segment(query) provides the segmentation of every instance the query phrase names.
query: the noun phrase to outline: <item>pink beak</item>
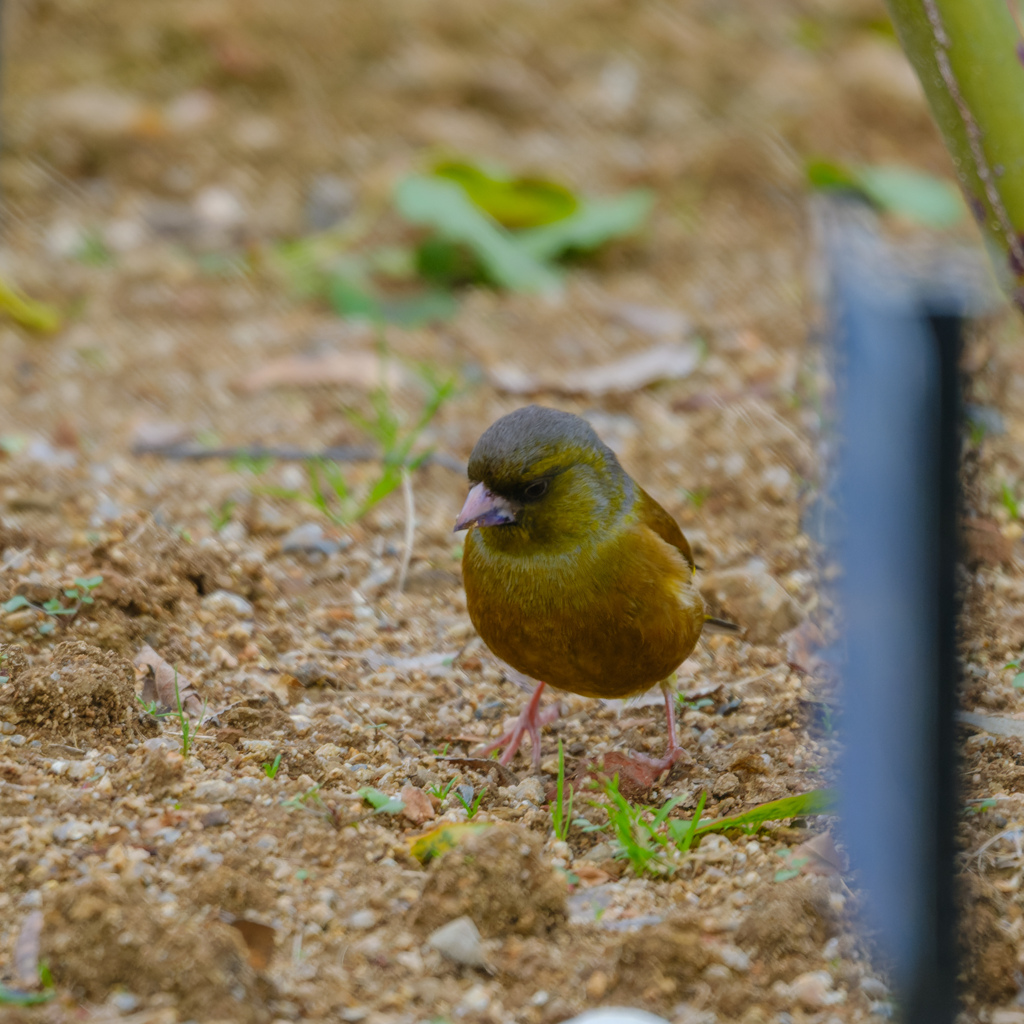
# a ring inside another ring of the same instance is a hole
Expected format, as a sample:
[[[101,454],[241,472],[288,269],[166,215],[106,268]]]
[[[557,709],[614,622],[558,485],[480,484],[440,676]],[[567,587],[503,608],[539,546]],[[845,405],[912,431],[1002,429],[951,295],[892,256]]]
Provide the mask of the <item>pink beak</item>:
[[[472,486],[454,527],[454,533],[475,526],[482,527],[507,524],[515,521],[515,507],[508,500],[491,492],[482,482]]]

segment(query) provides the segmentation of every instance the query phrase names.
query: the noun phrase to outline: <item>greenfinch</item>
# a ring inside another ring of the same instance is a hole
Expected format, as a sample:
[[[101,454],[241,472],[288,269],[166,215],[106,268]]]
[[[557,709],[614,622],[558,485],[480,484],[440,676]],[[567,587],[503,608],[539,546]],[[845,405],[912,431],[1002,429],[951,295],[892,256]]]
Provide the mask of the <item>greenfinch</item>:
[[[501,763],[510,764],[524,736],[530,736],[534,766],[540,763],[540,728],[557,716],[557,709],[540,712],[540,697],[546,685],[593,698],[622,698],[636,695],[659,683],[664,691],[669,743],[663,759],[641,759],[662,770],[687,756],[678,743],[669,677],[692,652],[709,618],[695,582],[695,566],[690,546],[674,519],[625,472],[617,458],[583,418],[532,404],[496,420],[479,439],[468,462],[470,490],[454,528],[467,531],[462,563],[468,611],[476,630],[495,655],[539,683],[512,730],[481,752],[484,756],[504,746]]]

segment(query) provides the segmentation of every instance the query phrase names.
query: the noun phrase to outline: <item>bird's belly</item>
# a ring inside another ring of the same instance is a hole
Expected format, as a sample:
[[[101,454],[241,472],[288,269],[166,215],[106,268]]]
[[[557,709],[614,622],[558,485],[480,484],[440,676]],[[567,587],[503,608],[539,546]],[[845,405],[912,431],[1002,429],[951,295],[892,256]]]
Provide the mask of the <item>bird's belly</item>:
[[[561,689],[591,697],[624,697],[642,692],[669,676],[692,651],[702,630],[704,610],[698,592],[688,580],[674,580],[668,588],[640,579],[634,587],[620,576],[581,588],[578,572],[528,571],[479,572],[479,566],[465,574],[468,611],[481,637],[494,653],[518,671]]]

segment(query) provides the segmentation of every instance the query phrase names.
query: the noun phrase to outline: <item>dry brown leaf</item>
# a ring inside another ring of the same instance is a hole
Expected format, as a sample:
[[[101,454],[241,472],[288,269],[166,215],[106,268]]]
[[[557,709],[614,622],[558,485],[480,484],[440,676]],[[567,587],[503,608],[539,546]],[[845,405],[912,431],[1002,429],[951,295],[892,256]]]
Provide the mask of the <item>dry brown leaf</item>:
[[[429,796],[422,790],[411,785],[407,785],[402,788],[398,798],[404,803],[403,815],[414,824],[419,825],[435,817],[435,812]]]
[[[1010,562],[1014,553],[1014,542],[1003,534],[998,523],[991,519],[976,517],[965,520],[963,527],[963,533],[968,563],[975,566],[979,564],[993,567]]]
[[[167,662],[150,645],[145,645],[139,652],[133,663],[136,667],[136,676],[143,679],[142,700],[149,704],[156,700],[169,711],[174,712],[178,710],[179,705],[191,719],[199,718],[203,713],[203,704],[197,692],[188,679]]]
[[[394,360],[382,360],[377,353],[370,351],[331,351],[312,355],[293,355],[270,361],[242,378],[238,385],[243,391],[254,392],[282,386],[313,387],[324,385],[345,385],[369,391],[385,383],[388,388],[400,387],[406,376]]]
[[[33,990],[39,987],[40,982],[39,967],[40,948],[43,924],[43,911],[34,909],[26,915],[16,938],[12,958],[15,980],[18,987],[27,990]]]
[[[268,925],[242,918],[235,918],[229,922],[232,927],[239,931],[247,947],[249,964],[254,970],[261,971],[266,969],[272,960],[275,949],[275,929]]]
[[[806,863],[801,867],[804,873],[816,875],[838,875],[842,873],[844,868],[842,856],[836,848],[830,832],[824,832],[802,843],[793,850],[793,859],[806,858]]]
[[[698,346],[693,344],[669,344],[648,349],[601,366],[562,373],[550,371],[534,373],[506,364],[494,367],[489,372],[492,383],[500,390],[513,394],[531,394],[544,391],[595,396],[636,391],[659,381],[681,379],[690,375],[698,367],[701,352]]]
[[[587,888],[603,884],[612,880],[612,876],[594,864],[583,861],[577,861],[572,865],[572,870],[579,880],[578,885],[582,888]]]

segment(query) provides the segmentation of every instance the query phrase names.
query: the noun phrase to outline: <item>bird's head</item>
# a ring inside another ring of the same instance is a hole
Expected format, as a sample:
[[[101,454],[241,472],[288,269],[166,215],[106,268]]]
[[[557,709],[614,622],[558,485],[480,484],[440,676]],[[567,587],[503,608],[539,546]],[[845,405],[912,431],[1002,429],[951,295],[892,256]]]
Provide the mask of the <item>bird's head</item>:
[[[579,542],[618,514],[632,494],[632,483],[615,456],[582,417],[532,404],[504,416],[489,427],[476,444],[467,467],[471,489],[454,527],[458,531],[476,526],[486,528],[487,539],[503,546],[528,542],[553,545]]]

